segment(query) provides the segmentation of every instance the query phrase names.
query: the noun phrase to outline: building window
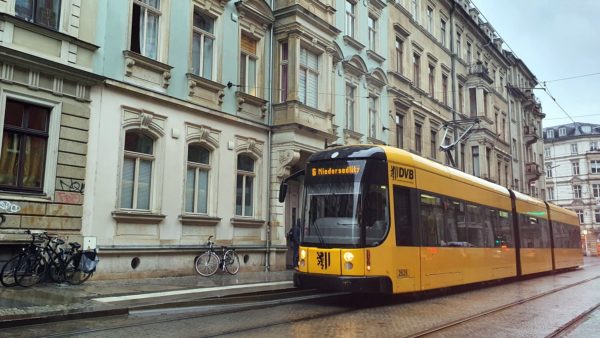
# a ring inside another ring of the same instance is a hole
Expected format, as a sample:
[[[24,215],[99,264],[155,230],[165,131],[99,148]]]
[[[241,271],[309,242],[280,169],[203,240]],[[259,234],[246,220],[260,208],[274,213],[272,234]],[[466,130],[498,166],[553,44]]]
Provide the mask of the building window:
[[[257,41],[243,34],[241,36],[240,72],[240,90],[255,97],[257,94],[257,49]]]
[[[462,37],[461,32],[457,32],[456,47],[456,53],[458,58],[461,58],[462,56]]]
[[[54,30],[58,30],[60,19],[61,0],[16,0],[15,7],[15,15],[20,18]]]
[[[299,101],[311,107],[317,108],[318,104],[318,92],[319,62],[318,55],[301,47],[300,60],[299,89]]]
[[[590,149],[591,151],[595,151],[598,150],[598,145],[597,141],[591,141],[590,144]]]
[[[447,36],[446,29],[446,21],[443,19],[441,19],[440,24],[440,41],[442,45],[442,46],[446,47],[446,34]]]
[[[571,154],[575,155],[578,154],[578,149],[577,144],[571,144]]]
[[[562,127],[563,128],[559,128],[559,134],[558,132],[559,137],[566,136],[566,128]]]
[[[594,211],[595,219],[595,223],[600,223],[600,209],[595,209]]]
[[[579,163],[577,162],[573,162],[572,165],[572,171],[573,175],[579,175],[580,173],[579,167]]]
[[[433,130],[431,132],[430,146],[431,144],[431,157],[434,159],[438,158],[437,157],[437,146],[436,144],[437,132]]]
[[[426,20],[427,28],[428,32],[433,34],[433,10],[432,8],[428,6],[427,9],[426,16],[427,16]]]
[[[236,215],[241,216],[253,216],[253,182],[256,175],[254,171],[255,161],[249,156],[241,154],[237,159],[237,171],[236,194]]]
[[[553,176],[553,171],[552,173],[553,168],[552,168],[551,164],[547,164],[546,167],[546,177],[548,178],[552,178]]]
[[[281,67],[280,72],[280,89],[281,87],[280,96],[280,102],[284,102],[287,101],[288,87],[288,43],[286,42],[281,43],[280,63]]]
[[[347,36],[354,37],[354,32],[355,10],[355,5],[352,1],[346,0],[345,4],[346,14],[345,31]]]
[[[480,176],[480,168],[479,151],[479,147],[477,146],[473,146],[472,149],[472,159],[473,175],[476,176]]]
[[[125,133],[124,156],[121,181],[121,199],[120,204],[121,208],[145,210],[150,210],[151,202],[152,175],[155,158],[154,151],[154,139],[139,130],[130,130]]]
[[[346,86],[346,105],[345,109],[346,113],[346,129],[350,130],[354,130],[354,110],[355,101],[354,96],[355,88],[351,86],[347,85]]]
[[[369,39],[368,41],[369,45],[369,49],[373,51],[376,51],[377,45],[377,19],[369,15],[368,20],[368,24],[369,36],[368,34]]]
[[[582,189],[581,185],[573,185],[573,190],[574,198],[578,198],[576,199],[582,198]]]
[[[546,131],[546,134],[547,138],[554,138],[554,130],[552,129],[550,129]]]
[[[434,97],[435,83],[435,68],[433,65],[429,65],[428,70],[429,70],[428,74],[429,84],[429,93],[432,98]]]
[[[466,45],[467,49],[467,63],[470,65],[472,61],[472,44],[469,42],[468,41]]]
[[[403,55],[403,41],[398,38],[396,38],[395,43],[395,54],[396,68],[396,72],[402,74],[403,70],[403,61],[402,63]]]
[[[422,128],[421,124],[417,123],[415,123],[415,150],[416,152],[421,153],[422,149]]]
[[[403,126],[404,120],[403,122],[404,117],[400,114],[396,114],[396,121],[395,119],[396,125],[396,146],[399,148],[403,148]]]
[[[418,5],[417,1],[419,0],[411,0],[411,12],[412,16],[415,21],[418,21],[419,17],[418,16]]]
[[[130,47],[131,51],[138,53],[149,58],[157,60],[158,58],[159,26],[161,14],[160,9],[160,0],[134,0],[133,3],[132,18],[131,41]]]
[[[204,14],[195,7],[193,18],[193,35],[192,58],[192,73],[208,79],[212,79],[213,49],[215,36],[214,35],[214,19]]]
[[[600,173],[600,160],[591,160],[590,165],[590,169],[591,173],[596,174]]]
[[[477,115],[477,103],[476,92],[476,88],[469,88],[470,111],[470,116],[472,117],[476,117]]]
[[[185,198],[185,211],[189,213],[197,213],[208,214],[208,191],[210,167],[210,151],[201,145],[197,144],[188,144],[187,161],[187,168]]]
[[[377,98],[373,96],[369,96],[369,137],[374,138],[378,137],[377,136],[377,122],[378,118],[377,105]]]
[[[448,76],[444,74],[442,76],[442,100],[443,104],[448,105]]]
[[[465,144],[461,143],[460,146],[460,162],[461,168],[464,172],[466,170],[465,165]]]
[[[550,148],[546,148],[544,149],[545,153],[545,156],[548,158],[552,157],[551,156],[551,150]]]
[[[417,53],[413,54],[413,85],[416,87],[420,87],[420,57]]]
[[[581,224],[585,223],[584,222],[584,215],[582,210],[576,210],[576,213],[578,217],[580,225]]]
[[[458,108],[460,113],[463,113],[464,111],[464,88],[462,84],[459,84],[458,87]]]
[[[0,160],[0,188],[7,190],[38,192],[42,192],[44,185],[45,166],[48,143],[48,134],[50,115],[50,108],[43,107],[7,99],[6,103]]]
[[[593,197],[598,198],[600,198],[600,184],[592,184],[592,189]]]
[[[548,187],[547,190],[548,200],[554,200],[554,188],[552,187]]]

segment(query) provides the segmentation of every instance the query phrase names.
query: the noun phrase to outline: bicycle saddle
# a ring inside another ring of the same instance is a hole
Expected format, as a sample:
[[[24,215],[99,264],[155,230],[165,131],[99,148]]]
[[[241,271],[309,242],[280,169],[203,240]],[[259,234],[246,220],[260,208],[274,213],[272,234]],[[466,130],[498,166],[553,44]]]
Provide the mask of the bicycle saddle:
[[[79,243],[75,242],[71,242],[67,243],[72,247],[70,248],[77,249],[78,249],[82,246]]]

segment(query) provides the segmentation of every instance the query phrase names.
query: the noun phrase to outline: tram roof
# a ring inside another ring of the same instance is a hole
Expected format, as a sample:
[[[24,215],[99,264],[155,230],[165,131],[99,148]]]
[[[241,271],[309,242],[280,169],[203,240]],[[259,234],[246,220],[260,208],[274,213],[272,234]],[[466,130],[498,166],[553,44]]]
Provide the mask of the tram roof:
[[[552,220],[555,221],[579,226],[579,220],[577,215],[574,211],[563,208],[552,203],[548,202],[548,205],[550,209],[551,215]]]

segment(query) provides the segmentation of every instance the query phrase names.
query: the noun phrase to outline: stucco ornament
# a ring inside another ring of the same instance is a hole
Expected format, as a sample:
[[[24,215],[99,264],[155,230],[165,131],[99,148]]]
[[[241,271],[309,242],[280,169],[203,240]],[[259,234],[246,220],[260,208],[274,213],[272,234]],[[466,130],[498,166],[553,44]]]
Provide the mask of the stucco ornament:
[[[283,150],[279,152],[279,166],[277,172],[277,178],[282,179],[288,175],[289,177],[292,166],[296,164],[300,157],[300,152],[295,150],[287,149],[288,150]]]

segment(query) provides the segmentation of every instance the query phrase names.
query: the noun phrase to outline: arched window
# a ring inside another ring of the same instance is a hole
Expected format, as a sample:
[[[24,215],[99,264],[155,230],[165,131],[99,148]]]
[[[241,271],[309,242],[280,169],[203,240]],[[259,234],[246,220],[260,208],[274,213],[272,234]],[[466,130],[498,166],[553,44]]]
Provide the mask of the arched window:
[[[188,144],[187,165],[187,169],[185,193],[185,211],[189,213],[197,213],[208,214],[208,190],[210,166],[210,151],[201,145],[199,144]]]
[[[151,202],[152,175],[155,158],[154,153],[154,139],[138,130],[131,130],[126,132],[125,136],[123,165],[121,181],[121,195],[120,204],[121,208],[131,209],[150,210]]]
[[[237,157],[237,172],[236,195],[236,215],[241,216],[253,216],[253,192],[255,173],[255,160],[248,156],[242,154]]]

